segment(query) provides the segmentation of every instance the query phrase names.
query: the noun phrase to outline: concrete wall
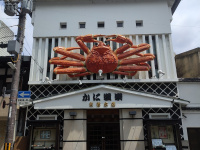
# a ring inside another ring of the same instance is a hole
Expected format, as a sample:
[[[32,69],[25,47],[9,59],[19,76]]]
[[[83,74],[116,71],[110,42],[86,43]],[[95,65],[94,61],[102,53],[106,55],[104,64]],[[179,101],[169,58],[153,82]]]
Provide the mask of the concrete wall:
[[[200,48],[196,48],[196,49],[185,52],[178,55],[177,54],[175,58],[176,62],[177,74],[178,78],[196,78],[200,77]]]
[[[35,9],[33,13],[32,22],[34,25],[34,37],[43,37],[66,36],[73,36],[89,34],[107,34],[105,35],[114,34],[129,34],[150,34],[171,33],[170,24],[172,17],[171,13],[171,9],[166,0],[142,0],[138,1],[126,0],[100,0],[75,0],[71,1],[39,1],[35,2]],[[116,21],[124,21],[124,27],[120,28],[117,28]],[[136,27],[136,20],[143,20],[143,27]],[[60,22],[67,22],[67,29],[60,29]],[[97,22],[103,22],[102,21],[106,24],[104,28],[97,28]],[[79,22],[86,22],[86,28],[84,29],[79,28]]]
[[[82,141],[86,140],[85,141],[87,140],[86,133],[86,120],[81,120],[82,119],[86,119],[86,110],[65,110],[64,115],[64,119],[70,119],[68,120],[64,120],[63,135],[63,150],[86,150],[86,142],[82,142]],[[77,116],[73,119],[75,120],[70,120],[73,118],[69,116],[69,112],[73,111],[77,112]],[[71,141],[78,141],[76,142],[69,142]],[[80,120],[76,120],[76,119],[80,119]],[[80,141],[81,141],[81,142],[77,142]]]
[[[121,149],[124,150],[144,150],[145,148],[145,146],[144,141],[140,141],[143,140],[144,140],[143,125],[142,114],[142,110],[140,109],[122,109],[120,112],[120,119],[121,117],[120,124],[120,140],[122,140],[121,145]],[[136,111],[136,115],[133,116],[133,117],[129,115],[129,111]],[[125,141],[128,140],[130,141]]]

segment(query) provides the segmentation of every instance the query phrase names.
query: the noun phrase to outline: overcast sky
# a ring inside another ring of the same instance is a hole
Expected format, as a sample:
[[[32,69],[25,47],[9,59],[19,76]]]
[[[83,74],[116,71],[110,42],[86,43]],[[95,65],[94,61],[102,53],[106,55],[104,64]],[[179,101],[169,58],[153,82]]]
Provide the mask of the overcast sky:
[[[172,34],[173,49],[176,54],[178,54],[195,48],[200,47],[200,0],[181,0],[181,1],[173,16],[173,21],[171,22]]]
[[[172,33],[173,51],[177,54],[190,50],[195,48],[200,47],[200,0],[181,0],[181,1],[178,7],[173,15],[173,19],[171,23]],[[4,14],[4,9],[3,2],[4,1],[0,0],[0,20],[1,20],[7,24],[7,26],[12,26],[11,28],[14,32],[16,36],[17,32],[17,26],[13,26],[19,24],[18,23],[18,17],[16,16],[10,17]],[[31,24],[31,20],[29,16],[27,15],[26,29],[25,38],[25,46],[24,55],[29,55],[31,54],[32,44],[32,32],[33,28]]]

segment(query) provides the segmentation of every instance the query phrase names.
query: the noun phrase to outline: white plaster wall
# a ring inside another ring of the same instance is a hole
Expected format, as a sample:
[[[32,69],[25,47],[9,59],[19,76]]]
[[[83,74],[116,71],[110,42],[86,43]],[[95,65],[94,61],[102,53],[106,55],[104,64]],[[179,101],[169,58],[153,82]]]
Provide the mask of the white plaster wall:
[[[32,21],[34,25],[34,37],[42,37],[65,36],[73,36],[89,34],[121,34],[125,35],[136,34],[154,34],[171,33],[170,25],[171,17],[171,10],[168,5],[167,0],[142,0],[138,1],[126,0],[127,1],[121,0],[72,0],[74,1],[69,0],[65,1],[47,1],[35,2],[35,10],[33,13],[33,19]],[[105,28],[97,28],[97,21],[105,21]],[[116,21],[124,21],[124,28],[116,28]],[[143,20],[143,27],[136,27],[135,22],[137,20]],[[60,22],[67,22],[67,29],[60,29]],[[86,22],[86,29],[79,29],[79,22]]]
[[[121,120],[120,121],[120,140],[126,140],[123,142],[121,142],[121,149],[124,150],[143,150],[145,149],[145,145],[143,139],[144,141],[143,125],[142,114],[142,110],[140,109],[121,109],[120,116]],[[136,111],[136,115],[132,116],[129,115],[129,111]],[[129,141],[130,140],[135,140],[133,141]],[[126,141],[127,139],[128,141]]]
[[[64,119],[73,119],[72,117],[70,117],[69,112],[71,112],[72,111],[77,113],[77,115],[74,119],[80,119],[81,120],[77,120],[64,120],[63,135],[63,141],[69,141],[67,142],[63,142],[63,150],[85,150],[86,148],[86,142],[73,142],[74,141],[82,141],[86,140],[86,120],[85,121],[84,119],[86,119],[86,112],[85,110],[65,110],[64,115]],[[68,142],[71,141],[73,141],[72,142]]]
[[[200,83],[198,82],[178,82],[178,89],[179,97],[186,100],[188,100],[191,102],[185,107],[200,107],[200,93],[199,91],[200,87]],[[188,128],[196,127],[200,128],[200,111],[190,110],[182,110],[182,124],[184,137],[184,141],[182,141],[183,146],[189,146],[188,139],[187,127]]]
[[[184,111],[182,112],[184,115],[185,116],[188,118],[183,117],[182,122],[183,129],[184,135],[184,140],[188,140],[187,128],[196,127],[200,128],[200,111]]]
[[[186,106],[188,107],[200,107],[200,82],[178,82],[177,87],[178,85],[178,89],[179,97],[183,99],[191,101],[189,102],[191,103]]]

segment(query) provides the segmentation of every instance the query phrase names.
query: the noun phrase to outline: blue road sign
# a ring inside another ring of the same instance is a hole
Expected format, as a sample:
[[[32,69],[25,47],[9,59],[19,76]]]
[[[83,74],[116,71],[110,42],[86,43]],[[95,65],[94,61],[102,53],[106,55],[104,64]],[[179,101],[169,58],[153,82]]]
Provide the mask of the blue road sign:
[[[18,98],[30,98],[31,94],[31,91],[18,91]]]

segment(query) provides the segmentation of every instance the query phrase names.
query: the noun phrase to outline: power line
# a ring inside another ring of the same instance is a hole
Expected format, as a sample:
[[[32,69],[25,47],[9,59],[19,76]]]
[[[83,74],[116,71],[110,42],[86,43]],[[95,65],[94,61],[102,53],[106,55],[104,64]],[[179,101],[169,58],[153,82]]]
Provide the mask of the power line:
[[[25,48],[27,47],[24,47],[25,49],[31,57],[31,58],[40,69],[38,70],[41,72],[43,72],[43,69],[39,64],[36,59],[32,58],[34,57],[32,56],[31,55],[27,49]]]

